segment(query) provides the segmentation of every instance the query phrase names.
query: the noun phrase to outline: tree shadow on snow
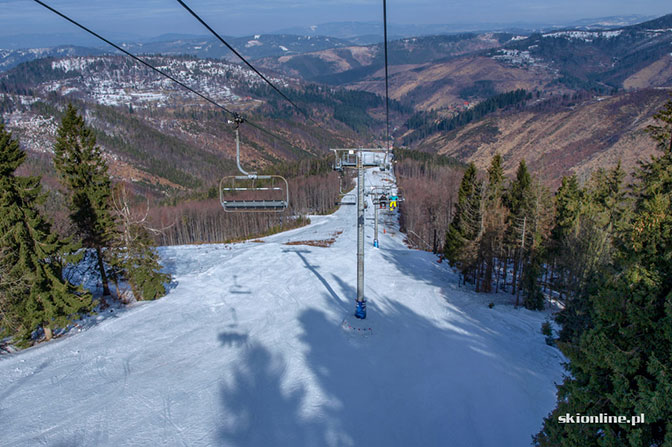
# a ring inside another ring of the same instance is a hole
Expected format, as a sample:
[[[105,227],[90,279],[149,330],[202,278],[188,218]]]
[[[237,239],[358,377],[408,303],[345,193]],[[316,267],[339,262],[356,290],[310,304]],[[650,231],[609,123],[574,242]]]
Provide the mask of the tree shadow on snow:
[[[430,285],[441,286],[447,284],[447,271],[437,263],[430,261],[428,253],[420,250],[400,249],[392,249],[382,248],[380,252],[385,260],[396,267],[401,274],[400,276],[406,276]]]
[[[307,389],[300,383],[289,389],[283,385],[287,366],[284,360],[274,355],[263,346],[255,345],[246,352],[242,364],[237,367],[231,379],[221,385],[220,391],[223,414],[222,422],[217,432],[218,444],[249,447],[288,446],[317,446],[324,445],[324,427],[319,423],[304,418],[301,413]]]
[[[436,402],[442,400],[447,406],[451,396],[442,396],[441,389],[434,389],[434,382],[446,373],[434,359],[422,357],[427,347],[420,349],[413,345],[414,340],[394,337],[399,343],[390,345],[385,339],[388,329],[380,327],[384,321],[372,322],[374,334],[365,338],[347,333],[320,311],[310,310],[303,313],[300,320],[305,332],[301,340],[309,346],[307,361],[318,378],[322,391],[332,398],[332,405],[323,409],[329,419],[338,421],[342,436],[352,441],[353,445],[384,445],[388,446],[423,445],[442,445],[448,440],[437,435],[443,419],[448,416]],[[428,328],[427,322],[403,306],[397,312],[410,326]],[[437,345],[437,352],[441,352],[442,334],[438,332],[425,342]],[[380,310],[374,305],[369,307],[370,320]]]
[[[51,362],[51,360],[45,360],[31,372],[31,374],[26,375],[16,380],[15,382],[4,388],[0,394],[0,404],[2,404],[5,399],[12,395],[15,391],[23,386],[28,382],[32,380],[41,372],[46,370]],[[0,410],[2,410],[2,406],[0,406]]]
[[[221,386],[222,418],[217,432],[219,444],[239,446],[424,446],[527,445],[535,428],[526,411],[519,411],[521,399],[531,404],[535,400],[524,394],[530,373],[515,368],[518,358],[513,354],[500,352],[497,333],[482,326],[480,322],[446,304],[437,315],[424,316],[398,300],[382,295],[368,302],[368,322],[373,328],[373,335],[363,337],[342,328],[341,321],[353,311],[356,294],[355,280],[332,275],[328,282],[300,251],[296,253],[324,286],[325,309],[304,309],[298,316],[301,351],[290,359],[282,357],[286,347],[267,347],[257,344],[248,345],[240,363]],[[447,283],[443,269],[429,267],[429,259],[420,260],[418,254],[392,250],[385,254],[402,274],[437,287],[444,287]],[[226,335],[224,343],[237,338]]]
[[[502,386],[497,377],[520,383],[526,382],[482,340],[486,336],[468,321],[453,321],[445,327],[441,327],[398,302],[395,307],[383,310],[373,303],[368,309],[374,335],[363,337],[346,331],[326,313],[315,309],[304,310],[299,319],[303,332],[301,340],[307,347],[306,362],[317,379],[321,393],[325,395],[328,403],[316,410],[315,418],[331,421],[330,430],[332,437],[356,446],[398,446],[421,445],[425,446],[522,445],[516,441],[530,439],[528,433],[520,433],[520,413],[511,409],[519,397],[517,385],[512,390]],[[480,434],[479,430],[498,421],[506,424],[500,444],[498,430],[486,430],[487,434]],[[516,442],[512,444],[511,431]],[[341,442],[333,445],[348,445]]]
[[[451,289],[471,293],[470,301],[475,304],[486,306],[491,302],[503,305],[514,305],[516,296],[504,291],[496,293],[476,293],[473,284],[465,286],[460,284],[459,276],[448,267],[447,262],[439,265],[434,257],[423,251],[417,250],[382,249],[381,253],[384,259],[397,268],[401,276],[412,278],[429,285],[441,288],[446,296]]]
[[[286,361],[281,356],[260,345],[251,346],[229,380],[221,388],[221,400],[224,418],[218,432],[218,439],[223,445],[246,446],[373,446],[444,445],[456,441],[455,445],[477,445],[475,438],[459,439],[465,430],[459,428],[479,417],[478,410],[487,403],[476,400],[473,412],[465,409],[463,403],[471,398],[466,384],[482,380],[486,389],[495,385],[488,385],[483,369],[470,370],[464,365],[481,365],[490,354],[478,342],[469,325],[455,326],[456,330],[441,328],[403,305],[383,311],[375,304],[368,309],[376,329],[373,336],[362,338],[342,329],[339,322],[321,310],[307,309],[298,316],[302,331],[300,341],[305,347],[306,374],[317,382],[319,391],[308,387],[295,376],[289,376]],[[491,411],[509,412],[510,408],[499,408],[495,405]],[[454,388],[463,390],[455,394],[448,391]],[[452,386],[440,386],[448,381]]]

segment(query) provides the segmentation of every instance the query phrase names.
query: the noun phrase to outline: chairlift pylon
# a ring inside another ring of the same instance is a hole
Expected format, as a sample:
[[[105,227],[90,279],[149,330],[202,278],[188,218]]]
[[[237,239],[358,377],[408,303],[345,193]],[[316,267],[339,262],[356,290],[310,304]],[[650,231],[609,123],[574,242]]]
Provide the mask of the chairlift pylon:
[[[220,202],[225,212],[281,212],[288,208],[289,202],[289,189],[287,180],[279,175],[259,175],[255,172],[249,173],[242,169],[240,162],[240,144],[239,125],[245,120],[237,115],[234,119],[236,138],[236,157],[237,167],[242,175],[225,176],[219,183]]]

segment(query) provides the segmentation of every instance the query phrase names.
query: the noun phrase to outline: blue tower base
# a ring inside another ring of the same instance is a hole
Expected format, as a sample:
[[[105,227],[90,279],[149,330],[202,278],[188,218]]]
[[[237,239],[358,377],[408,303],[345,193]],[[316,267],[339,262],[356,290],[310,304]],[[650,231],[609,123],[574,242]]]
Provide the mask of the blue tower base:
[[[366,301],[357,301],[356,304],[355,317],[359,319],[365,319],[366,317]]]
[[[373,245],[376,248],[380,247],[379,246],[378,240],[374,240]]]

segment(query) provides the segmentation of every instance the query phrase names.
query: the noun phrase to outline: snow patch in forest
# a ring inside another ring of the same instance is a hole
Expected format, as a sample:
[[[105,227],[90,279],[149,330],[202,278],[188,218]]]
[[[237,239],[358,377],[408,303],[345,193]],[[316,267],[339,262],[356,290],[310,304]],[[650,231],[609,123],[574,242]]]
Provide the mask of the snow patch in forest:
[[[565,38],[578,40],[582,40],[586,42],[591,42],[596,39],[600,38],[609,39],[620,36],[624,30],[613,30],[611,31],[598,31],[594,32],[588,31],[562,31],[544,34],[543,33],[542,37],[547,38]]]

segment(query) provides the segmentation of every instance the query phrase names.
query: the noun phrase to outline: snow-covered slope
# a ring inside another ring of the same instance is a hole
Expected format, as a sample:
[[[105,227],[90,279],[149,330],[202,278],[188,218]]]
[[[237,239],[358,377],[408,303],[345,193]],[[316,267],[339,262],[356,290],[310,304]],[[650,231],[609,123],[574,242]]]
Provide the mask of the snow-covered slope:
[[[334,215],[313,218],[310,226],[265,238],[264,242],[163,248],[162,258],[177,284],[162,300],[136,306],[85,331],[0,360],[0,444],[7,446],[174,446],[492,446],[527,446],[555,402],[555,386],[562,376],[560,352],[545,344],[539,328],[546,315],[511,307],[508,295],[479,295],[457,286],[456,276],[430,254],[405,248],[392,216],[382,213],[387,221],[380,228],[380,249],[372,248],[373,208],[368,206],[366,257],[367,324],[373,335],[362,336],[340,326],[345,316],[352,315],[356,293],[356,207],[344,206]],[[335,239],[330,247],[285,244],[290,242]],[[385,174],[371,169],[367,183],[380,183]],[[492,310],[486,304],[494,300],[498,303]]]

